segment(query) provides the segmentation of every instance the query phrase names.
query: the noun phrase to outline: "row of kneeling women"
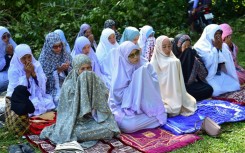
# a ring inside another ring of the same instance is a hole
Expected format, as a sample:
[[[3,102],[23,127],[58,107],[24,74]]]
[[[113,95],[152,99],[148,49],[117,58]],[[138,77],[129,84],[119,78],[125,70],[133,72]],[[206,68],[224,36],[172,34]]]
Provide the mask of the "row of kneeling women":
[[[145,26],[139,31],[133,27],[126,28],[121,39],[120,45],[117,43],[114,30],[107,28],[103,30],[100,40],[95,52],[92,46],[92,42],[85,36],[78,36],[75,41],[74,47],[71,53],[68,53],[65,48],[60,36],[56,33],[52,32],[47,35],[38,61],[34,58],[30,47],[25,44],[16,45],[10,36],[8,40],[14,50],[7,71],[9,82],[7,92],[7,96],[11,97],[17,86],[26,86],[30,94],[29,98],[36,110],[28,116],[39,115],[56,108],[57,112],[57,119],[56,124],[45,128],[41,134],[41,138],[48,138],[55,143],[61,143],[73,140],[81,140],[86,141],[106,138],[110,138],[120,132],[131,133],[142,129],[153,128],[157,127],[166,123],[167,116],[175,116],[180,114],[186,116],[192,115],[197,109],[196,102],[208,98],[228,92],[236,91],[240,89],[240,84],[244,83],[245,71],[235,61],[233,54],[237,53],[237,48],[231,41],[231,36],[232,32],[230,26],[226,24],[221,25],[211,24],[205,28],[200,38],[192,48],[191,43],[191,38],[185,34],[178,34],[172,42],[167,36],[161,35],[155,41],[153,28],[150,26]],[[6,44],[4,51],[5,64],[7,63],[8,47]],[[9,34],[5,27],[1,27],[0,30],[1,37],[5,33]],[[149,56],[145,56],[146,51]]]

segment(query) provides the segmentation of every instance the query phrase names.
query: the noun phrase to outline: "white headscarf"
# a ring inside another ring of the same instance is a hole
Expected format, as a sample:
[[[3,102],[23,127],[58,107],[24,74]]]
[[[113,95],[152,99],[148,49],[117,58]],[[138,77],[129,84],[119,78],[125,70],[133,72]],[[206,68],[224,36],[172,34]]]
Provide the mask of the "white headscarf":
[[[107,28],[103,30],[100,38],[100,41],[96,50],[96,54],[100,64],[107,55],[108,55],[110,50],[114,48],[117,48],[119,45],[116,41],[115,44],[111,44],[108,39],[111,34],[112,34],[116,35],[115,34],[114,30],[110,29],[111,28]]]
[[[29,54],[32,56],[32,63],[34,67],[34,70],[36,73],[37,78],[39,78],[39,75],[36,68],[41,67],[40,63],[34,58],[31,50],[29,46],[25,44],[21,44],[17,46],[16,45],[15,52],[10,63],[10,66],[8,72],[10,82],[9,82],[7,94],[9,96],[11,96],[14,90],[14,89],[18,84],[18,82],[11,82],[11,77],[17,77],[12,75],[13,74],[18,73],[20,77],[21,76],[25,76],[26,74],[25,70],[24,69],[24,65],[21,61],[21,58],[26,55]],[[41,77],[43,77],[42,75]]]
[[[203,51],[204,52],[210,52],[212,50],[213,46],[212,41],[214,40],[214,36],[216,31],[221,30],[220,26],[216,24],[211,24],[207,26],[204,30],[199,40],[195,43],[194,48],[197,52]]]
[[[156,39],[156,45],[154,49],[153,55],[150,63],[151,63],[158,76],[161,93],[162,98],[165,104],[165,107],[170,115],[176,115],[181,114],[186,116],[189,115],[193,114],[197,108],[196,106],[196,102],[195,98],[188,94],[185,87],[182,71],[181,66],[179,59],[176,58],[172,51],[171,50],[170,55],[166,55],[162,50],[162,44],[163,40],[168,39],[170,39],[166,36],[161,36]]]
[[[209,83],[210,85],[210,81],[217,76],[216,75],[216,74],[219,62],[220,63],[225,63],[225,67],[226,71],[225,73],[232,77],[236,81],[238,81],[238,79],[235,67],[232,56],[230,52],[227,48],[223,47],[225,46],[223,43],[222,48],[222,52],[217,50],[215,46],[213,44],[215,32],[219,30],[222,30],[220,26],[216,24],[211,24],[207,26],[206,26],[200,38],[196,43],[194,46],[194,48],[202,59],[208,71],[208,75],[206,79]],[[226,81],[228,80],[226,77]],[[217,82],[217,79],[216,81],[213,82]],[[232,83],[235,84],[237,83]]]
[[[21,61],[21,58],[26,55],[29,54],[32,56],[32,63],[34,67],[40,66],[40,63],[34,58],[30,47],[26,44],[18,44],[20,45],[16,46],[15,50],[15,54],[14,54],[12,59],[10,63],[9,71],[17,70],[20,71],[25,74],[26,72],[24,70],[24,65]]]

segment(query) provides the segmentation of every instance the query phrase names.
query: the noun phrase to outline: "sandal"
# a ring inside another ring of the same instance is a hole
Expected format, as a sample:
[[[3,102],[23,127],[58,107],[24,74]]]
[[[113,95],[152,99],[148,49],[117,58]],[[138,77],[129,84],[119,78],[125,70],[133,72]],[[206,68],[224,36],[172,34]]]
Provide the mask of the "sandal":
[[[22,149],[21,149],[20,145],[12,145],[8,147],[8,152],[11,153],[23,153]]]
[[[35,149],[31,146],[30,147],[29,143],[25,143],[27,144],[22,144],[20,145],[23,152],[24,153],[35,153]]]

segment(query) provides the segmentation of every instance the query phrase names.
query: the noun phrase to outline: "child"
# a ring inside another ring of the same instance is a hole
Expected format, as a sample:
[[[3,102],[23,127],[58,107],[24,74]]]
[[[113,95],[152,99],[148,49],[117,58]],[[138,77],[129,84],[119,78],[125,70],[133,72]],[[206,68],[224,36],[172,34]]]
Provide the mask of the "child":
[[[140,36],[138,42],[139,46],[141,49],[142,56],[148,60],[149,61],[150,61],[152,56],[155,44],[155,40],[154,33],[156,32],[152,30],[154,29],[150,26],[146,25],[147,26],[143,26],[140,31]]]
[[[235,66],[239,81],[242,86],[245,82],[245,71],[242,67],[238,65],[237,56],[238,52],[238,48],[232,41],[232,33],[233,33],[232,29],[228,24],[224,23],[225,24],[221,24],[220,26],[223,32],[222,35],[222,39],[224,43],[223,44],[224,48],[225,48],[230,51],[233,58],[233,59]]]

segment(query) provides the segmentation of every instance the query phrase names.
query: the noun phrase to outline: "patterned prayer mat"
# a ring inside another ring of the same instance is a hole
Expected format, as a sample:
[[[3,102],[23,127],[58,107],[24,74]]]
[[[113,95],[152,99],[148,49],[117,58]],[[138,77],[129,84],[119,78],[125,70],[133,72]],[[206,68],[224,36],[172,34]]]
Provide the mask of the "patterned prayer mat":
[[[174,117],[168,118],[166,124],[161,127],[164,129],[170,131],[175,134],[178,135],[188,133],[192,133],[196,131],[201,128],[200,127],[202,122],[199,122],[207,116],[214,120],[216,123],[221,124],[225,122],[236,122],[245,120],[245,107],[230,103],[230,102],[218,100],[204,100],[198,103],[197,104],[198,108],[196,112],[192,115],[187,117],[179,115]],[[195,129],[195,125],[196,123],[196,127]]]
[[[133,148],[124,144],[118,140],[116,139],[112,139],[110,140],[106,140],[100,141],[94,146],[90,148],[84,150],[85,153],[140,153],[140,152]],[[40,139],[39,136],[40,135],[27,135],[26,137],[28,141],[29,142],[40,149],[42,153],[54,153],[55,151],[55,145],[51,144],[51,142],[47,140],[45,141]]]
[[[121,134],[120,139],[120,140],[126,144],[134,147],[143,152],[150,153],[160,153],[169,152],[179,148],[181,148],[195,142],[200,139],[202,139],[200,137],[193,134],[187,134],[178,136],[171,134],[171,133],[160,128],[156,128],[158,129],[153,129],[143,130],[130,134]]]
[[[130,146],[124,144],[124,143],[117,139],[112,139],[110,140],[104,140],[104,144],[105,143],[109,144],[113,149],[109,152],[114,153],[141,153],[141,152],[134,148]]]
[[[225,100],[233,103],[245,106],[245,86],[243,86],[242,85],[241,90],[237,91],[224,94],[221,95],[217,97],[213,97],[213,99]]]

